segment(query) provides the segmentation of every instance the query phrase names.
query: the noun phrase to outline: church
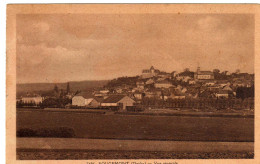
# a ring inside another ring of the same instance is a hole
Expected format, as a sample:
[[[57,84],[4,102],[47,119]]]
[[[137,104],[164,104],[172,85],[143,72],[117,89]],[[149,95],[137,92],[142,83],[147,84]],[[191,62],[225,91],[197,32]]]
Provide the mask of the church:
[[[157,76],[160,71],[156,69],[155,69],[152,65],[150,69],[144,69],[142,72],[142,76],[140,76],[144,79],[149,78],[156,76]]]
[[[199,80],[213,80],[214,79],[214,75],[213,72],[209,71],[201,71],[199,66],[197,69],[197,72],[195,72],[194,77],[194,79]]]

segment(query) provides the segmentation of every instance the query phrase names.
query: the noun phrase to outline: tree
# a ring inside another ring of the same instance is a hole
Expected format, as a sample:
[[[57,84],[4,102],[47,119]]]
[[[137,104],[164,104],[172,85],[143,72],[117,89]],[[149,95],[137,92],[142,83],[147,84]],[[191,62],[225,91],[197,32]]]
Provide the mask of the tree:
[[[213,73],[219,73],[221,71],[219,69],[215,69],[214,68]]]
[[[240,72],[240,70],[238,69],[234,72],[237,74],[241,73]]]
[[[249,87],[238,87],[236,91],[236,96],[237,98],[241,98],[243,100],[250,97],[253,98],[254,96],[254,85],[248,88]]]
[[[67,94],[70,93],[70,85],[68,81],[67,86]]]
[[[190,72],[190,69],[189,68],[185,68],[184,71],[185,72]]]
[[[227,75],[228,71],[223,71],[223,74],[226,75]]]
[[[59,90],[57,85],[55,83],[54,90],[57,94]]]

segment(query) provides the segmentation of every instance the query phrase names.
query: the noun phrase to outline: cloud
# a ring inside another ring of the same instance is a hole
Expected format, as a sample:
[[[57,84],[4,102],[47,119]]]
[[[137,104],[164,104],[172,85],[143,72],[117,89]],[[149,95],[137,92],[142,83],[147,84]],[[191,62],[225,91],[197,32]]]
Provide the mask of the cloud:
[[[83,14],[59,15],[52,14],[48,15],[27,15],[19,16],[17,20],[17,39],[18,73],[21,81],[40,81],[44,79],[65,81],[70,80],[103,79],[110,79],[114,77],[140,74],[141,69],[148,68],[152,65],[162,70],[170,72],[176,70],[180,71],[189,66],[193,71],[199,62],[202,69],[210,69],[217,68],[229,70],[238,68],[247,71],[253,71],[254,53],[254,21],[253,16],[229,14],[225,15],[185,14],[180,15],[172,14],[145,14],[141,15],[129,14],[116,15],[102,14],[90,15],[92,14]]]

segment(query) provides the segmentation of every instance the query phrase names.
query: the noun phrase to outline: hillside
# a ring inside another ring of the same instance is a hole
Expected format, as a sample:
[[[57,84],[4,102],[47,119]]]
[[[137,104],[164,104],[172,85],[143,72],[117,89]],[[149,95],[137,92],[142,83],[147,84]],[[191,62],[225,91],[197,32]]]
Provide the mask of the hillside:
[[[55,84],[61,89],[66,89],[67,83],[28,83],[24,84],[17,84],[17,93],[35,92],[39,93],[40,92],[48,91],[53,89]],[[107,84],[108,80],[102,80],[100,81],[85,81],[69,82],[71,91],[75,91],[79,90],[84,91],[92,90],[93,88],[97,88],[102,87]]]

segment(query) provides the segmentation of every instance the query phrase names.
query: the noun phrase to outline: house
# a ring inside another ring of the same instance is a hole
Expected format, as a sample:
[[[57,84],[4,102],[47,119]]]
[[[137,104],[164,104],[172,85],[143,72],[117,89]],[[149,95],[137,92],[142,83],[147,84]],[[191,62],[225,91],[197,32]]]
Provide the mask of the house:
[[[155,69],[152,65],[150,69],[144,69],[142,72],[141,78],[145,79],[148,78],[154,77],[157,76],[160,71],[156,69]]]
[[[214,98],[215,97],[214,92],[207,90],[202,91],[200,94],[199,92],[199,97],[204,98]]]
[[[231,83],[225,80],[221,81],[218,81],[217,85],[222,88],[228,85],[229,87],[230,84]]]
[[[190,78],[191,80],[192,78],[188,76],[185,77],[181,80],[184,82],[189,82]]]
[[[148,91],[144,91],[146,92],[144,93],[146,98],[156,98],[157,96],[158,95],[154,92],[149,90]]]
[[[187,92],[187,88],[183,87],[181,90],[182,93],[186,93]]]
[[[160,77],[156,80],[158,81],[162,81],[166,79],[166,77]]]
[[[133,93],[134,98],[138,100],[141,100],[142,99],[144,94],[141,92],[137,91]]]
[[[214,81],[209,81],[204,84],[206,86],[213,86],[217,83]]]
[[[217,92],[216,95],[217,98],[229,98],[230,94],[230,92],[226,90],[221,90]]]
[[[192,79],[191,79],[187,82],[191,85],[197,84],[196,83],[196,81]]]
[[[194,72],[189,71],[185,71],[183,72],[182,72],[178,74],[179,80],[188,79],[192,79],[194,76]]]
[[[133,107],[136,102],[133,99],[128,96],[124,95],[110,95],[109,97],[104,100],[101,104],[102,107],[118,107],[120,111],[121,110],[126,110],[128,106],[129,107]]]
[[[167,100],[169,97],[170,99],[171,93],[168,91],[162,91],[160,97],[160,99],[165,100]]]
[[[82,92],[76,95],[72,98],[72,105],[75,106],[82,106],[95,107],[99,107],[100,105],[101,99],[98,98],[92,95],[91,93],[87,92]]]
[[[27,94],[26,96],[21,96],[23,97],[19,100],[24,104],[33,104],[38,105],[43,102],[43,97],[42,97],[38,95],[31,95]]]
[[[238,87],[251,87],[253,84],[253,82],[243,80],[242,82],[242,80],[238,80],[234,82],[233,85],[233,86]]]
[[[222,90],[231,91],[233,91],[231,87],[229,85],[225,85],[227,86],[224,86]]]
[[[210,86],[207,87],[209,91],[216,92],[220,89],[218,85],[214,84],[216,85]]]
[[[154,84],[156,82],[152,79],[148,79],[145,83],[147,85]]]
[[[186,97],[184,93],[177,91],[173,91],[175,92],[172,92],[170,96],[167,98],[178,99],[185,99]]]
[[[136,85],[138,89],[142,89],[143,91],[145,84],[145,82],[143,81],[138,81],[137,80]]]
[[[193,98],[197,98],[198,97],[199,89],[199,88],[192,87],[188,87],[186,92],[184,93],[188,96],[186,97]]]
[[[116,88],[115,91],[117,93],[122,93],[123,91],[123,89],[121,88]]]
[[[214,75],[213,72],[209,71],[201,71],[199,66],[197,69],[197,71],[194,75],[194,78],[197,80],[210,80],[214,79]]]
[[[183,87],[181,85],[177,85],[176,89],[174,89],[180,91]]]
[[[102,90],[98,91],[102,94],[108,94],[109,92],[109,90],[107,89]]]
[[[173,86],[172,83],[167,80],[162,80],[164,81],[158,81],[154,84],[155,88],[169,88]]]
[[[159,72],[158,75],[158,77],[163,78],[171,78],[171,74],[166,72]]]

